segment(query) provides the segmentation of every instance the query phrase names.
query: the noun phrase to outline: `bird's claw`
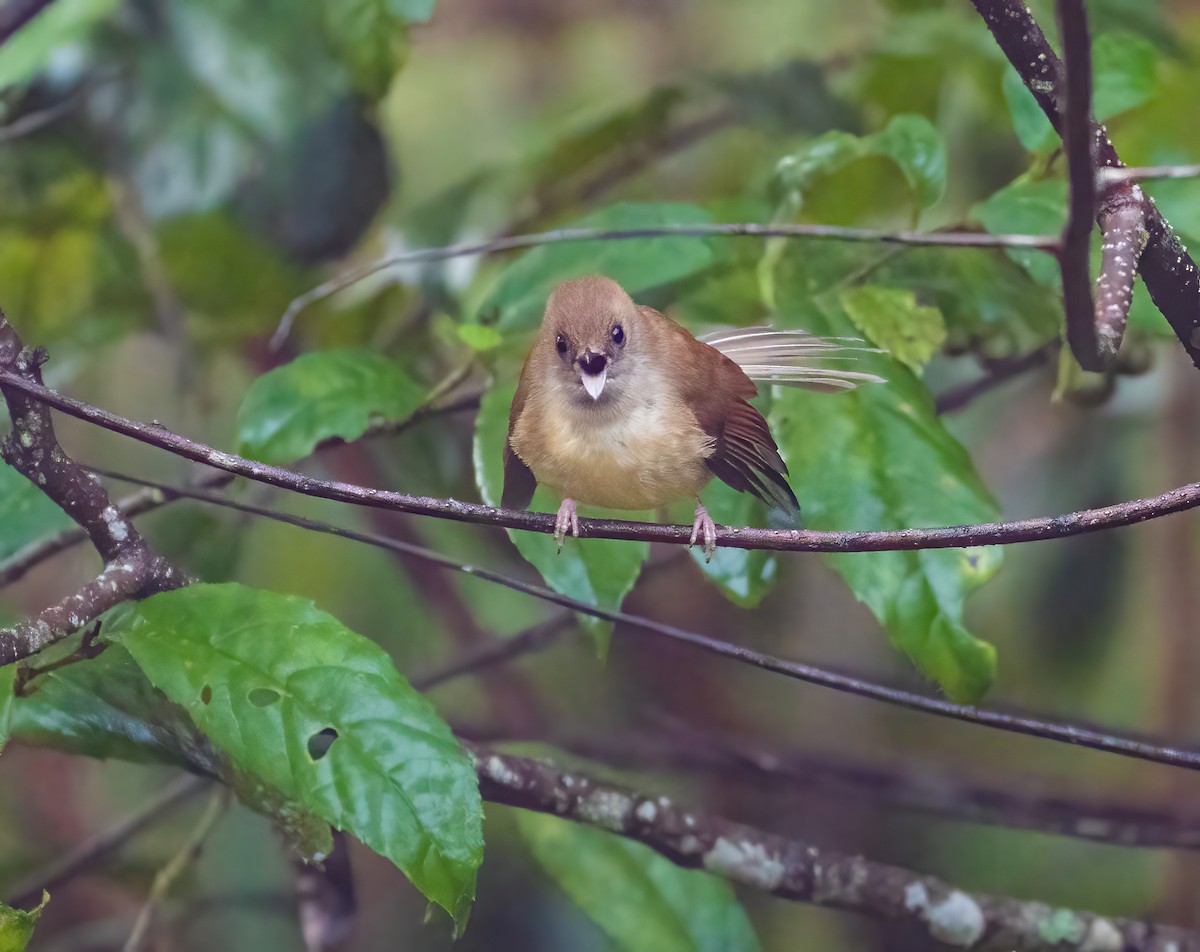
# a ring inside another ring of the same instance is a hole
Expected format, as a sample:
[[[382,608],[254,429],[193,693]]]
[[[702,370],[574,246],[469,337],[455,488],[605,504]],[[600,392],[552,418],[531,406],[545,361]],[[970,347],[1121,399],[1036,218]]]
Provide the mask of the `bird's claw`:
[[[579,535],[579,521],[575,501],[566,497],[561,503],[556,516],[554,534],[558,552],[561,553],[564,543],[567,532],[577,539]]]
[[[694,520],[689,546],[694,546],[702,539],[702,550],[704,554],[706,563],[710,562],[716,550],[716,526],[703,505],[698,504],[695,511]]]

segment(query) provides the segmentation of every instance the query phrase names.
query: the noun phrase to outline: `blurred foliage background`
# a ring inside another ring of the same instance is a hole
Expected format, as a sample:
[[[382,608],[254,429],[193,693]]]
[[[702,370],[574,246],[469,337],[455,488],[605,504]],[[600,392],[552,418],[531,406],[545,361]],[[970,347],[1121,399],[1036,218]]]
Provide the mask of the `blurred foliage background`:
[[[344,446],[305,463],[311,473],[419,494],[493,501],[507,399],[549,286],[582,270],[605,270],[694,330],[765,321],[866,336],[883,349],[887,387],[847,397],[774,394],[770,410],[811,528],[929,525],[1061,512],[1155,493],[1196,478],[1196,375],[1141,289],[1120,367],[1105,377],[1082,374],[1054,351],[1060,320],[1056,267],[1044,254],[747,239],[563,245],[514,256],[392,267],[303,311],[282,354],[266,344],[289,300],[343,269],[408,249],[566,225],[789,220],[878,227],[1051,233],[1061,226],[1066,191],[1053,138],[970,5],[959,0],[845,0],[841,3],[698,0],[446,0],[58,0],[0,50],[0,304],[28,343],[49,348],[48,383],[117,412],[280,463],[301,457],[328,429],[284,418],[330,368],[289,380],[276,369],[301,354],[363,347],[388,358],[405,383],[382,376],[354,398],[357,415],[402,418],[431,391],[484,395],[477,428],[471,411],[436,416],[395,436]],[[534,579],[585,597],[763,650],[931,689],[1187,740],[1200,728],[1196,520],[1184,515],[1130,529],[996,553],[776,558],[723,551],[707,570],[677,550],[585,542],[553,560],[543,542],[449,522],[384,516],[276,494],[274,506],[400,537]],[[937,720],[777,679],[629,632],[590,625],[504,670],[432,690],[437,709],[461,731],[588,762],[593,769],[813,843],[936,874],[971,889],[1200,927],[1200,864],[1191,853],[1128,849],[912,814],[872,792],[830,796],[821,782],[761,785],[736,768],[684,770],[657,754],[636,757],[637,740],[787,751],[900,771],[929,783],[978,780],[1023,792],[1188,808],[1200,782],[1184,772]],[[441,575],[370,549],[188,503],[145,519],[151,541],[196,576],[301,595],[382,645],[410,677],[548,617],[545,606],[474,579]],[[1128,164],[1192,161],[1200,155],[1200,5],[1180,0],[1092,0],[1097,111]],[[142,802],[172,771],[55,753],[21,732],[0,761],[0,884],[12,884]],[[299,948],[288,853],[265,818],[235,807],[169,902],[156,939],[160,948]],[[478,903],[459,949],[625,949],[555,883],[553,832],[489,806]],[[55,894],[34,949],[108,948],[122,942],[151,879],[196,821],[190,808]],[[388,862],[354,845],[360,913],[351,949],[449,949],[452,930]],[[740,892],[763,949],[921,949],[903,930]],[[179,460],[63,420],[63,445],[82,460],[178,482],[189,476]],[[1,595],[5,621],[38,610],[95,573],[95,556],[80,549],[44,565]],[[63,526],[62,516],[6,470],[0,472],[0,556]],[[932,398],[1039,347],[1049,358],[955,412],[936,415]],[[1200,182],[1151,184],[1158,206],[1185,238],[1200,235]],[[716,489],[718,522],[762,524],[762,511]],[[1053,39],[1053,9],[1043,1],[1032,8]]]

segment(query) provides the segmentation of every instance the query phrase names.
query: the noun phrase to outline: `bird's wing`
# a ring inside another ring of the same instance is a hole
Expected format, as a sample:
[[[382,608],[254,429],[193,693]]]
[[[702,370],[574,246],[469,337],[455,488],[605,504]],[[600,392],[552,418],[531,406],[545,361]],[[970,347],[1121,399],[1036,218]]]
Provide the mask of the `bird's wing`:
[[[653,309],[641,306],[641,313],[652,321],[661,333],[676,336],[680,354],[686,355],[675,368],[675,378],[681,381],[683,400],[695,415],[700,426],[713,442],[713,451],[705,462],[713,474],[735,489],[751,493],[773,507],[798,518],[800,507],[786,479],[787,469],[765,419],[748,401],[757,394],[757,388],[738,364],[718,349],[698,340],[678,324]]]
[[[871,373],[828,364],[839,362],[852,362],[859,354],[880,352],[858,339],[820,337],[801,330],[784,330],[759,326],[717,331],[696,338],[716,349],[739,365],[750,379],[758,382],[794,386],[823,391],[851,390],[861,384],[885,382],[883,378]]]
[[[524,408],[527,393],[526,378],[528,360],[523,368],[510,411],[508,433],[506,437],[504,449],[504,477],[501,502],[501,506],[506,509],[527,509],[532,501],[538,483],[532,471],[516,453],[512,448],[511,441],[513,429]]]

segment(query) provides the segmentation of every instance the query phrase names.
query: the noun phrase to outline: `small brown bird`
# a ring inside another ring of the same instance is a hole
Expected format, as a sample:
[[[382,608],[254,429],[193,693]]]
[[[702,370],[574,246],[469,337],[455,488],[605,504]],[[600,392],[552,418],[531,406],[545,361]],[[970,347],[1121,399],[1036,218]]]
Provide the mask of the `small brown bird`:
[[[796,520],[801,509],[786,479],[787,469],[763,416],[747,401],[758,393],[753,379],[832,391],[882,379],[872,374],[812,366],[811,359],[857,348],[853,342],[761,327],[722,332],[699,339],[657,310],[635,304],[621,286],[609,278],[594,275],[563,282],[550,294],[540,331],[524,365],[511,409],[504,457],[503,507],[527,508],[540,481],[563,496],[554,531],[560,550],[566,533],[579,536],[576,501],[609,508],[635,510],[656,509],[688,497],[697,499],[691,544],[702,541],[707,559],[715,551],[715,526],[698,495],[714,475],[739,491],[748,491]]]

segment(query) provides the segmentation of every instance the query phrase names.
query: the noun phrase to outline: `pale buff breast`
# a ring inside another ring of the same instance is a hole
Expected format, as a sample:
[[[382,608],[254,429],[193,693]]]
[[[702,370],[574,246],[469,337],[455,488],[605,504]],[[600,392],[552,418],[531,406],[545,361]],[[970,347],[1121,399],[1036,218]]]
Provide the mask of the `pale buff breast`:
[[[668,396],[647,396],[626,413],[611,413],[565,400],[544,400],[539,414],[523,414],[512,434],[512,445],[540,483],[577,502],[618,509],[655,509],[686,498],[695,497],[713,475],[703,461],[712,451],[712,443],[685,404]],[[541,432],[532,433],[533,420],[537,420]]]

